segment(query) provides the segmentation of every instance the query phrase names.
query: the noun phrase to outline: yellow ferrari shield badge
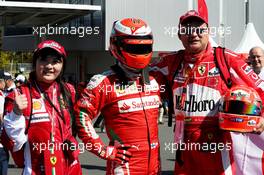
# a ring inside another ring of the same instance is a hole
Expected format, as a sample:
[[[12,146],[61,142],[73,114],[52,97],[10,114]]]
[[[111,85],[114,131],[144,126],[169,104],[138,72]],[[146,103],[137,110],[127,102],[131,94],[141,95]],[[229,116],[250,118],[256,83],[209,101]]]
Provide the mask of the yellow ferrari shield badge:
[[[54,156],[53,155],[50,159],[51,164],[54,165],[56,164],[57,160],[58,159]]]
[[[198,73],[202,76],[206,71],[206,65],[199,65],[198,68]]]

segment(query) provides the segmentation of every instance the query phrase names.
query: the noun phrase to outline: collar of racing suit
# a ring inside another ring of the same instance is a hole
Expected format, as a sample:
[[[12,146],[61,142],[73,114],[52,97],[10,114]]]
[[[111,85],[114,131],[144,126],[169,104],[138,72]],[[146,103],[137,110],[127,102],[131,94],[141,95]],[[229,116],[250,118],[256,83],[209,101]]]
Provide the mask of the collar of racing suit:
[[[129,68],[123,64],[119,62],[118,61],[118,66],[124,71],[126,75],[124,76],[128,77],[128,78],[133,80],[136,79],[136,78],[141,76],[141,71],[139,70],[134,69],[130,68]]]
[[[208,46],[207,44],[206,50],[201,51],[200,53],[194,54],[188,53],[185,49],[184,56],[184,61],[191,63],[199,63],[202,59],[208,57],[211,53],[212,55],[212,48],[210,43],[208,41]]]

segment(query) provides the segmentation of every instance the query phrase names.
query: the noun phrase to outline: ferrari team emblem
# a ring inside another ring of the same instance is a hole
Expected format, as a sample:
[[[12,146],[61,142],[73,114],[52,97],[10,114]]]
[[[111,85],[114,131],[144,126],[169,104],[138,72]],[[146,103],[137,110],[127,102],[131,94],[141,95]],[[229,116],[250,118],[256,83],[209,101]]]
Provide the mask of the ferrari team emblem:
[[[211,140],[213,138],[213,134],[212,133],[208,133],[208,135],[207,135],[209,140]]]
[[[204,65],[199,65],[198,68],[198,72],[201,76],[204,75],[205,71],[206,73],[206,65],[202,64]]]
[[[50,157],[50,161],[52,165],[55,165],[57,161],[57,158],[55,156],[51,156],[53,157]]]

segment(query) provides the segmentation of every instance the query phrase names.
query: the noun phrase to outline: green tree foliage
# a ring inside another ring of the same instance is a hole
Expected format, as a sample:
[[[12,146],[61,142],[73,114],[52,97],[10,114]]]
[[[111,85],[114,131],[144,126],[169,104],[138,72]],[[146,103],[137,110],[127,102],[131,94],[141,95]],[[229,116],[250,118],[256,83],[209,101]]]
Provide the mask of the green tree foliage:
[[[0,53],[0,68],[3,69],[8,65],[10,64],[11,56],[12,56],[10,52],[6,52],[2,51]]]
[[[17,67],[16,65],[19,63],[31,63],[32,61],[32,53],[30,52],[14,52],[4,51],[0,51],[0,69],[3,69],[8,71],[13,70],[11,71],[16,71]]]

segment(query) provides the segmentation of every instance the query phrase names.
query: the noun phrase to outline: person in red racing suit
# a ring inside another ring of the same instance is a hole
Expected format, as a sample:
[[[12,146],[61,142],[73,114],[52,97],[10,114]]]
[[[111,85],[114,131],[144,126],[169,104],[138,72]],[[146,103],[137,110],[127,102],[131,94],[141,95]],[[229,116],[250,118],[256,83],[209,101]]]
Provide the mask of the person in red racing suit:
[[[5,108],[4,127],[7,138],[10,142],[9,150],[13,153],[13,158],[20,166],[24,167],[23,174],[30,175],[28,174],[37,175],[43,174],[48,175],[54,174],[59,175],[65,175],[82,174],[78,156],[77,142],[72,134],[71,123],[71,118],[74,114],[73,107],[75,92],[74,87],[70,84],[61,82],[62,73],[66,63],[66,54],[63,47],[57,42],[51,40],[47,40],[40,43],[34,53],[33,58],[33,71],[30,75],[29,82],[8,95],[5,102]]]
[[[152,34],[148,25],[140,19],[127,18],[115,22],[110,40],[110,49],[112,53],[118,61],[117,65],[112,66],[110,70],[102,74],[94,75],[83,92],[75,107],[77,114],[77,120],[78,136],[85,144],[89,151],[104,159],[107,159],[107,170],[106,174],[113,175],[140,175],[144,174],[153,175],[159,174],[160,170],[158,130],[157,119],[160,100],[160,88],[156,81],[152,76],[148,76],[145,69],[149,63],[152,55]],[[104,116],[106,131],[110,141],[109,146],[105,146],[93,128],[91,120],[100,115],[100,113]]]
[[[263,156],[263,149],[259,155],[245,152],[247,146],[246,141],[247,139],[249,144],[250,136],[258,137],[259,140],[264,137],[256,134],[243,134],[232,132],[225,132],[219,129],[218,122],[218,111],[219,101],[221,97],[227,90],[227,85],[221,76],[220,71],[214,59],[214,50],[209,43],[208,26],[208,22],[197,12],[193,10],[188,12],[180,18],[179,33],[179,37],[186,49],[177,52],[169,53],[165,56],[159,62],[152,65],[152,70],[156,75],[156,77],[163,77],[163,79],[156,79],[159,81],[166,80],[170,82],[173,93],[174,112],[176,120],[175,139],[177,152],[176,153],[175,174],[188,175],[210,175],[214,174],[217,175],[242,173],[249,172],[244,170],[247,165],[246,164],[250,162],[248,158],[254,156],[251,166],[255,163],[259,168],[253,173],[258,174],[264,170],[261,167]],[[263,100],[264,82],[260,79],[240,56],[226,49],[224,54],[230,69],[232,84],[245,84],[257,90]],[[256,132],[263,132],[263,118],[256,127]],[[238,135],[241,137],[248,137],[243,141],[244,145],[241,145],[237,139]],[[248,161],[241,162],[246,156]]]

